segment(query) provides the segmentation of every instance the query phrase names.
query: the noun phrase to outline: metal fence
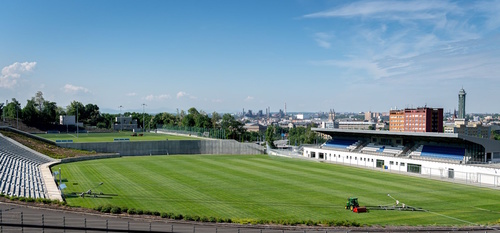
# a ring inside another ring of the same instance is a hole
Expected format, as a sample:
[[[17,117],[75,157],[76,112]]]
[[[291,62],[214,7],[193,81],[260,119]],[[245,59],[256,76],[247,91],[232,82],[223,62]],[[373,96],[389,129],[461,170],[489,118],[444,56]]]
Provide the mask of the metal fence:
[[[149,222],[127,219],[85,215],[68,217],[61,213],[57,214],[39,214],[18,212],[0,211],[0,233],[15,232],[28,233],[35,232],[40,233],[51,232],[83,232],[87,233],[100,232],[124,232],[145,233],[150,232],[203,233],[337,233],[360,232],[436,232],[446,233],[453,232],[481,233],[492,232],[498,232],[498,229],[491,227],[473,227],[462,230],[458,229],[434,228],[426,229],[418,228],[412,229],[410,228],[398,230],[398,228],[382,228],[378,229],[362,228],[306,228],[281,226],[246,226],[230,225],[179,223],[171,223],[164,221],[160,221],[148,220]]]
[[[165,132],[169,133],[185,135],[202,137],[207,138],[222,139],[226,139],[226,133],[224,129],[205,128],[193,127],[176,126],[164,125],[157,125],[157,131]]]

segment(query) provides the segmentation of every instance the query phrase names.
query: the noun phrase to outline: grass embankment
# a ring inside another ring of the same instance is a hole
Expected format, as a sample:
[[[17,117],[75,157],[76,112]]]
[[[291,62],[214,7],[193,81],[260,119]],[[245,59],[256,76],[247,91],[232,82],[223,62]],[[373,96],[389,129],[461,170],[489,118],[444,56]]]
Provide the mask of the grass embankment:
[[[190,155],[178,156],[128,157],[79,162],[59,165],[52,169],[57,170],[60,166],[68,187],[64,192],[69,195],[66,199],[69,205],[90,208],[107,205],[122,207],[130,209],[187,216],[200,216],[206,219],[230,219],[234,222],[245,223],[293,222],[297,223],[309,221],[318,222],[330,221],[359,223],[363,225],[430,225],[449,226],[483,224],[497,224],[500,217],[500,191],[382,172],[329,164],[265,156],[246,156],[228,155],[224,156]],[[407,205],[423,208],[428,212],[394,211],[379,211],[373,210],[368,213],[356,214],[344,209],[347,197],[357,196],[362,206],[394,204],[387,194],[391,195]],[[77,195],[89,189],[105,194],[95,198],[91,197],[82,198]]]
[[[0,133],[4,134],[3,135],[13,139],[18,142],[28,147],[33,150],[37,151],[48,156],[52,158],[59,159],[80,156],[96,155],[97,153],[94,151],[87,151],[71,149],[62,148],[42,141],[38,140],[19,134],[9,131],[5,131],[1,130]]]
[[[73,142],[112,142],[119,137],[120,139],[127,138],[131,141],[152,141],[175,140],[202,140],[202,139],[194,137],[181,136],[164,134],[150,133],[137,133],[137,136],[131,136],[134,134],[131,132],[118,132],[114,133],[81,133],[77,135],[75,134],[67,134],[63,133],[59,134],[42,134],[36,135],[53,141],[60,140],[73,140]],[[138,135],[142,134],[142,136]]]

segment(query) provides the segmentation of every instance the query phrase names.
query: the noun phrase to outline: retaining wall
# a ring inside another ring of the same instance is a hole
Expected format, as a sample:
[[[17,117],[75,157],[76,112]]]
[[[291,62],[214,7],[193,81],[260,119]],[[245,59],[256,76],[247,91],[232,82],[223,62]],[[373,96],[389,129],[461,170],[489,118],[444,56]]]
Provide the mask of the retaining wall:
[[[82,150],[95,151],[101,153],[117,153],[121,156],[150,155],[179,154],[264,154],[265,150],[260,146],[250,143],[242,143],[232,140],[182,140],[178,141],[170,140],[164,141],[129,141],[107,142],[83,143],[57,143],[57,145],[61,147]]]

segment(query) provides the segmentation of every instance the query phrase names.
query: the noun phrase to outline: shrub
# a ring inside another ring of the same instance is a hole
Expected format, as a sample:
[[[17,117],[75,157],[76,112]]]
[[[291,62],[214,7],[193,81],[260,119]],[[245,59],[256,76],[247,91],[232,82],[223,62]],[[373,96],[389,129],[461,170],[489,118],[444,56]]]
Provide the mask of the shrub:
[[[94,207],[93,209],[100,212],[102,210],[103,206],[101,205]]]
[[[154,211],[153,214],[155,216],[160,216],[160,212],[156,211]]]
[[[135,209],[136,208],[130,208],[132,209],[128,209],[127,213],[131,215],[133,215],[137,213]]]
[[[137,209],[136,212],[138,215],[142,215],[144,213],[143,210]]]
[[[167,213],[163,212],[160,214],[161,218],[168,218],[169,217]]]
[[[110,213],[112,208],[112,206],[110,205],[106,205],[102,207],[101,212],[106,213]]]
[[[127,213],[128,211],[128,207],[121,207],[122,214],[123,213]]]
[[[173,219],[178,220],[179,220],[183,219],[183,215],[181,214],[174,214]]]
[[[143,214],[146,215],[152,215],[152,211],[148,210],[145,210]]]
[[[122,211],[120,207],[117,207],[115,206],[111,208],[110,212],[114,214],[121,214]]]

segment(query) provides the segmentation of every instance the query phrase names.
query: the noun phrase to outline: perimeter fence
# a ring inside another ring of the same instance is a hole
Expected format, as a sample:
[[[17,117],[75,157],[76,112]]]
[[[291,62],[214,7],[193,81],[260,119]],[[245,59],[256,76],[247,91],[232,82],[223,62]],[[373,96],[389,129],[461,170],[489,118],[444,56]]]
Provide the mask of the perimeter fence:
[[[162,132],[177,134],[185,135],[202,137],[206,138],[221,139],[226,139],[226,133],[224,129],[212,128],[189,127],[180,126],[164,125],[163,125],[157,125],[156,130]]]
[[[119,218],[112,218],[104,216],[99,216],[83,215],[77,218],[74,213],[72,217],[68,217],[61,213],[43,214],[2,211],[0,209],[0,233],[12,233],[16,232],[25,233],[43,233],[76,232],[80,233],[117,232],[146,233],[150,232],[189,233],[338,233],[361,232],[399,232],[404,233],[415,232],[428,233],[432,232],[451,233],[449,232],[457,233],[461,232],[474,233],[498,232],[498,229],[487,227],[471,227],[467,229],[454,229],[436,228],[427,230],[419,229],[407,230],[409,229],[384,229],[344,228],[308,228],[304,229],[299,227],[256,226],[221,225],[213,224],[175,223],[164,221],[146,220],[150,222]]]

